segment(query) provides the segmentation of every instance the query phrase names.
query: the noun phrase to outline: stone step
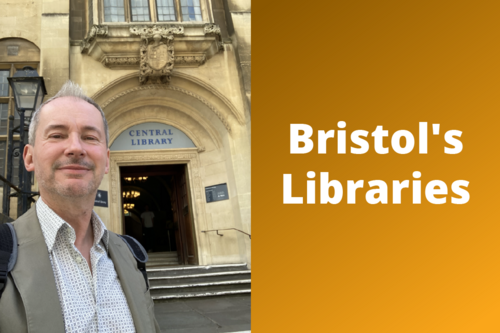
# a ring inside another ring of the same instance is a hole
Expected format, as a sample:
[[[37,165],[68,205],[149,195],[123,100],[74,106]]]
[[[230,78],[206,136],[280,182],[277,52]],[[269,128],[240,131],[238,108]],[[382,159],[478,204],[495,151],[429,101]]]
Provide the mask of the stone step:
[[[247,294],[251,292],[251,273],[246,264],[228,264],[204,266],[192,266],[178,265],[170,267],[160,267],[152,266],[148,263],[147,270],[152,298],[155,302],[166,301],[172,299],[198,297],[212,297],[237,294]]]
[[[177,263],[171,263],[171,264],[153,265],[146,265],[146,269],[157,269],[155,268],[163,269],[167,269],[171,267],[179,266],[179,264]],[[149,273],[148,276],[149,278]]]
[[[224,272],[237,271],[247,270],[247,266],[243,263],[244,264],[228,264],[205,266],[190,266],[162,267],[147,267],[147,271],[148,277],[156,277],[177,276],[181,276],[188,275],[220,272]]]
[[[177,258],[178,256],[177,252],[176,251],[173,251],[169,252],[149,252],[148,254],[149,259],[162,258],[168,257],[167,258],[173,257]]]
[[[167,268],[170,266],[175,266],[179,265],[178,261],[177,252],[173,251],[174,252],[162,252],[148,253],[148,262],[146,263],[146,267],[153,267],[157,268],[158,267]]]
[[[173,263],[168,263],[150,264],[146,264],[146,268],[161,268],[165,269],[171,267],[180,265],[176,262],[171,262]]]
[[[174,258],[149,258],[147,262],[148,263],[155,264],[153,263],[170,262],[178,262],[178,258],[176,257]]]
[[[149,269],[149,268],[153,269],[162,268],[166,269],[175,266],[179,266],[179,265],[178,261],[173,261],[169,262],[167,261],[164,261],[160,262],[146,263],[146,268]],[[166,267],[163,267],[164,266]]]
[[[164,260],[168,261],[177,260],[178,260],[178,257],[149,257],[148,260],[148,262],[165,261]]]
[[[180,284],[203,283],[220,282],[240,280],[246,279],[250,280],[251,276],[251,272],[248,270],[243,271],[225,272],[220,272],[197,274],[191,275],[155,277],[149,277],[150,285],[152,286],[173,285]]]
[[[174,285],[152,286],[150,287],[150,291],[152,296],[162,296],[181,293],[184,294],[190,294],[200,292],[216,292],[229,290],[233,290],[250,289],[251,285],[249,278],[248,280],[225,281],[219,282],[206,282],[202,283],[180,284]]]
[[[180,293],[174,293],[162,295],[158,295],[152,296],[153,300],[156,302],[166,301],[174,299],[185,298],[208,297],[212,297],[232,295],[243,294],[247,294],[251,293],[251,289],[250,288],[246,289],[233,289],[221,291],[208,291],[202,292]]]

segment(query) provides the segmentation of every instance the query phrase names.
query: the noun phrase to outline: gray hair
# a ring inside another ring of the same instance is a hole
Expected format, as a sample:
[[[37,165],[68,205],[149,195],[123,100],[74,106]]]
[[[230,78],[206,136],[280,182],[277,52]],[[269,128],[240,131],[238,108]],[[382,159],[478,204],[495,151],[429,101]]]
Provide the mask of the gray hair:
[[[47,104],[58,98],[65,97],[71,97],[82,100],[94,106],[101,114],[104,126],[105,133],[106,139],[106,146],[110,145],[109,144],[109,135],[108,124],[104,113],[101,108],[96,102],[86,95],[80,86],[69,79],[54,96],[46,101],[40,105],[38,109],[33,113],[31,122],[29,128],[29,144],[34,147],[35,143],[35,137],[41,112],[43,107]]]

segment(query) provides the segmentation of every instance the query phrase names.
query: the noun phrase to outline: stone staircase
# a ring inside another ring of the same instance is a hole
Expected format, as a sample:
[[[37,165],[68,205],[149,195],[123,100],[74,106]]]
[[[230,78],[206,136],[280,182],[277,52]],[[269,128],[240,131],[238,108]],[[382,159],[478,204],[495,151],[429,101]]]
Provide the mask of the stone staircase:
[[[150,286],[151,296],[155,302],[173,299],[214,296],[218,296],[240,294],[249,294],[251,291],[251,271],[247,268],[246,264],[233,264],[202,266],[174,266],[160,265],[154,266],[148,262],[147,270]]]
[[[175,265],[179,265],[178,260],[178,256],[176,251],[172,251],[174,252],[158,252],[148,253],[149,261],[148,259],[147,265],[146,263],[147,268],[162,267],[166,267]]]

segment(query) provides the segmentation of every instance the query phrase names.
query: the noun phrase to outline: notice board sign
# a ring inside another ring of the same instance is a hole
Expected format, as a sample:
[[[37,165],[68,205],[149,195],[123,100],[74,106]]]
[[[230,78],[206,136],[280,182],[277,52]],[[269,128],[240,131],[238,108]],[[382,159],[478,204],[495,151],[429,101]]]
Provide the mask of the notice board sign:
[[[98,190],[96,196],[94,206],[101,207],[108,207],[108,191],[106,191]]]
[[[206,198],[206,202],[208,203],[218,201],[227,200],[229,199],[227,185],[225,182],[224,184],[220,184],[211,186],[205,188]]]

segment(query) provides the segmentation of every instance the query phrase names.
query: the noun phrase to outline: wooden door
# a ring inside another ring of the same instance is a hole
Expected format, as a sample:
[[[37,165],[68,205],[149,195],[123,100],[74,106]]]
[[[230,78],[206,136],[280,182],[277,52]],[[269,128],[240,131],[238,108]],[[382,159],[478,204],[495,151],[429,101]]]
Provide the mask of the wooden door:
[[[187,181],[187,165],[185,165],[181,177],[179,177],[179,189],[180,195],[179,200],[181,204],[182,210],[181,210],[183,217],[182,219],[184,224],[185,244],[187,247],[187,263],[193,265],[197,264],[195,237],[193,223],[191,208],[189,200],[189,195]]]
[[[173,216],[173,220],[175,224],[175,238],[178,257],[178,262],[181,264],[186,264],[187,260],[187,255],[184,251],[184,247],[182,243],[182,235],[180,219],[179,215],[177,186],[175,184],[175,177],[174,175],[171,197],[171,204]]]
[[[189,264],[194,265],[198,264],[192,214],[189,198],[189,194],[186,173],[186,166],[183,166],[182,171],[173,177],[173,189],[171,197],[172,202],[173,218],[177,226],[176,231],[176,242],[178,251],[179,263],[184,264]]]

